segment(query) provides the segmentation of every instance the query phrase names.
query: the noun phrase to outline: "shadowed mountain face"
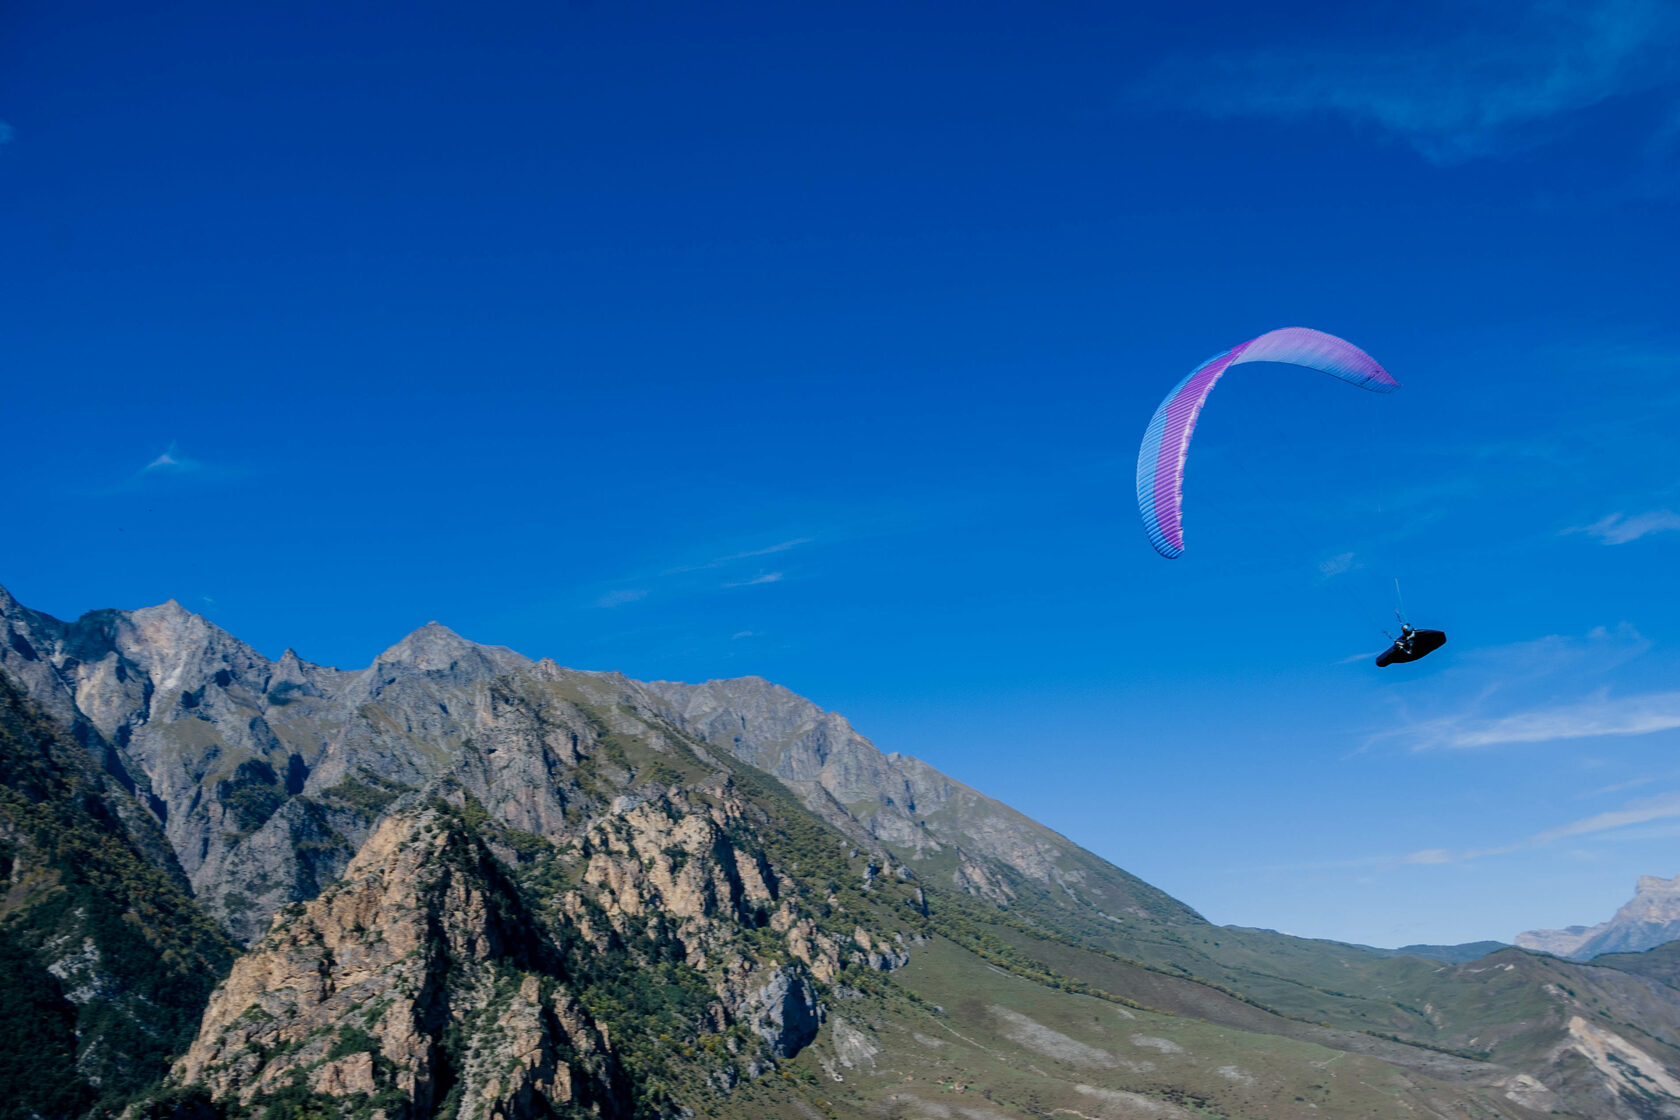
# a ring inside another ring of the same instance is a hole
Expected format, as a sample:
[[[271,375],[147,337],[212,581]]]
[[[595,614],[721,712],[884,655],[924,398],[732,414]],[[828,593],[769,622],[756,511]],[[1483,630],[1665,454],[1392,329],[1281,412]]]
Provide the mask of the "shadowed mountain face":
[[[1638,880],[1634,897],[1608,921],[1591,927],[1576,926],[1561,930],[1536,930],[1519,934],[1514,941],[1518,946],[1578,960],[1590,960],[1602,954],[1642,952],[1680,938],[1680,877],[1666,880],[1655,876],[1643,876]]]
[[[0,1017],[6,1041],[0,1048],[0,1116],[56,1116],[120,1104],[164,1075],[171,1056],[193,1037],[204,1002],[233,955],[234,946],[194,903],[177,868],[152,863],[162,844],[134,842],[152,827],[125,792],[102,773],[93,757],[23,695],[11,679],[0,672],[0,883]]]
[[[206,1006],[195,1039],[152,1108],[180,1115],[537,1116],[793,1115],[1212,1116],[1372,1115],[1680,1117],[1680,997],[1662,970],[1592,968],[1508,949],[1472,961],[1461,951],[1409,955],[1210,925],[1190,909],[1031,820],[909,757],[881,752],[840,717],[758,677],[687,685],[572,671],[426,625],[357,671],[313,666],[290,652],[273,662],[177,604],[57,621],[0,594],[0,675],[19,683],[87,779],[105,825],[192,916],[249,948]],[[19,1006],[59,1006],[31,987]]]

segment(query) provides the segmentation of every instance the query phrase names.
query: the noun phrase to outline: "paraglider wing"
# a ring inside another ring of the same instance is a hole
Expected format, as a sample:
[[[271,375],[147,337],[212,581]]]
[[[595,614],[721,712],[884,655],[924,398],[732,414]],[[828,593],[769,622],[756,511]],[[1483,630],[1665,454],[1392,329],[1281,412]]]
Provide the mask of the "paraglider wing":
[[[1388,393],[1400,386],[1371,356],[1342,339],[1308,328],[1286,328],[1271,331],[1209,359],[1181,380],[1161,403],[1146,431],[1139,455],[1137,471],[1137,493],[1140,512],[1152,545],[1163,557],[1176,558],[1184,552],[1181,518],[1183,475],[1189,443],[1202,406],[1219,379],[1229,367],[1247,362],[1279,362],[1317,370],[1367,390]]]

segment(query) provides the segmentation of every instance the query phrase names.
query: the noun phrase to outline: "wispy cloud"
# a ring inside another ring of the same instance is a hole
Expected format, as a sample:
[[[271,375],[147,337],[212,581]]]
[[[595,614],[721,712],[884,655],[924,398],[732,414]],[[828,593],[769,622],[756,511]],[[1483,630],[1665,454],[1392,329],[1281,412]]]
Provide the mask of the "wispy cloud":
[[[1351,570],[1358,566],[1355,552],[1346,552],[1327,558],[1318,565],[1321,580],[1328,580]]]
[[[1567,117],[1617,97],[1657,89],[1680,78],[1680,7],[1667,0],[1545,0],[1524,5],[1470,4],[1407,15],[1431,30],[1427,42],[1390,35],[1384,44],[1273,48],[1178,59],[1159,70],[1141,91],[1152,101],[1175,103],[1212,116],[1297,119],[1328,115],[1376,128],[1405,142],[1434,163],[1449,164],[1531,146],[1557,134]],[[1469,14],[1458,33],[1439,31],[1452,18],[1462,18]]]
[[[734,553],[701,563],[670,568],[665,570],[663,574],[671,575],[715,569],[740,561],[781,553],[814,542],[814,537],[800,537],[783,541],[766,547]]]
[[[1653,643],[1625,620],[1613,627],[1597,626],[1580,635],[1549,634],[1540,638],[1477,648],[1461,653],[1461,660],[1491,672],[1497,679],[1496,691],[1509,692],[1514,685],[1567,678],[1578,680],[1590,674],[1608,672],[1647,652]],[[1546,695],[1553,695],[1557,690],[1554,684],[1547,684]]]
[[[203,469],[203,464],[184,455],[180,450],[177,441],[171,441],[166,449],[143,467],[140,472],[143,475],[180,474],[195,472]]]
[[[0,147],[13,141],[15,134],[14,128],[9,124],[0,120]]]
[[[1604,786],[1575,795],[1577,800],[1584,800],[1647,785],[1656,780],[1655,776],[1647,775]]]
[[[1611,841],[1665,834],[1666,830],[1654,831],[1637,827],[1664,821],[1680,821],[1680,791],[1670,791],[1658,795],[1629,801],[1619,808],[1578,819],[1533,833],[1510,842],[1477,848],[1429,847],[1398,855],[1353,856],[1332,860],[1276,865],[1253,869],[1269,872],[1286,872],[1366,869],[1375,871],[1392,870],[1404,867],[1453,865],[1545,847],[1560,841],[1596,837]],[[1668,826],[1680,832],[1680,825]]]
[[[1665,509],[1629,516],[1620,512],[1611,514],[1590,525],[1575,527],[1564,530],[1564,534],[1583,533],[1596,537],[1607,545],[1618,545],[1628,543],[1650,534],[1667,531],[1680,530],[1680,514]]]
[[[734,588],[754,586],[779,582],[784,579],[784,572],[767,572],[741,581],[726,582],[723,586],[727,588]]]
[[[1530,838],[1529,844],[1546,844],[1554,841],[1610,831],[1657,820],[1680,818],[1680,790],[1666,793],[1629,802],[1619,809],[1598,814],[1541,832]]]
[[[176,441],[171,441],[164,449],[115,484],[88,490],[83,493],[96,496],[120,495],[167,485],[167,480],[192,478],[197,483],[224,482],[241,478],[244,472],[240,468],[215,465],[190,457],[183,452]]]
[[[746,562],[788,552],[818,542],[818,535],[785,538],[760,547],[739,550],[698,562],[621,573],[614,579],[597,584],[582,596],[583,605],[595,608],[614,608],[648,599],[667,601],[675,598],[719,594],[722,590],[776,583],[788,578],[786,571],[754,571],[760,567]],[[824,532],[820,539],[832,540],[832,533]],[[734,572],[718,571],[734,566]]]
[[[1680,726],[1680,692],[1612,693],[1609,674],[1651,650],[1652,642],[1626,621],[1614,627],[1595,627],[1584,635],[1548,635],[1537,639],[1460,651],[1456,687],[1443,686],[1421,713],[1409,704],[1365,743],[1366,748],[1394,743],[1418,751],[1468,749],[1563,740],[1646,734]]]
[[[1459,863],[1541,847],[1560,841],[1608,833],[1653,822],[1680,818],[1680,791],[1671,791],[1656,796],[1630,801],[1621,808],[1597,814],[1538,832],[1516,842],[1479,849],[1455,849],[1433,848],[1416,851],[1398,859],[1399,864],[1422,865]]]
[[[1633,736],[1680,728],[1680,691],[1659,692],[1617,697],[1604,690],[1582,700],[1540,707],[1486,719],[1449,717],[1411,728],[1415,749],[1467,749],[1512,744],[1527,744],[1608,736]]]

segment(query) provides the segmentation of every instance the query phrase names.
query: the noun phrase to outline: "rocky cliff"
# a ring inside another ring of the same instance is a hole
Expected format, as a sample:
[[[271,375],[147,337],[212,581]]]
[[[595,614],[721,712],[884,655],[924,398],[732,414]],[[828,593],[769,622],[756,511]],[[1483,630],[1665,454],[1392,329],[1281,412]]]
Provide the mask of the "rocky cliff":
[[[636,1116],[1099,1115],[1298,1117],[1309,1104],[1325,1115],[1680,1118],[1680,1002],[1660,971],[1596,969],[1514,950],[1457,964],[1209,924],[1184,905],[917,759],[881,752],[842,718],[757,677],[688,685],[569,670],[425,625],[357,671],[311,665],[290,651],[274,662],[177,605],[52,620],[0,593],[0,673],[53,742],[48,754],[76,792],[9,868],[47,866],[53,838],[93,830],[120,849],[139,890],[121,898],[122,922],[151,929],[158,976],[193,963],[175,988],[185,1017],[172,1035],[138,1012],[160,1040],[149,1050],[117,1033],[101,1051],[154,1078],[178,1049],[170,1079],[132,1107],[132,1114],[199,1118]],[[71,1022],[84,1010],[115,1016],[125,997],[107,956],[76,951],[76,924],[0,923],[0,949],[31,966],[1,996],[42,1025],[53,1062],[87,1062]],[[29,1114],[68,1119],[99,1094],[86,1073],[78,1097]],[[31,769],[1,774],[16,804],[31,803]],[[211,998],[230,940],[248,948]],[[29,1082],[0,1057],[0,1087]],[[111,913],[92,902],[52,913]],[[166,899],[173,926],[146,907]]]
[[[466,641],[435,622],[419,629],[358,671],[312,666],[289,650],[275,663],[174,602],[137,611],[99,611],[67,624],[22,607],[0,590],[0,664],[91,745],[153,810],[196,894],[240,942],[260,936],[277,907],[311,897],[338,875],[391,800],[446,775],[462,783],[514,827],[541,834],[568,829],[589,799],[573,769],[588,745],[611,733],[659,744],[676,729],[779,779],[806,807],[878,855],[889,848],[927,877],[1005,905],[1027,892],[1132,923],[1199,921],[1183,904],[1093,857],[1063,837],[910,757],[884,754],[840,717],[758,677],[693,685],[636,682],[616,674],[582,673]]]
[[[1514,942],[1521,947],[1579,960],[1589,960],[1602,954],[1641,952],[1680,938],[1680,877],[1665,879],[1654,876],[1641,876],[1637,883],[1634,897],[1609,920],[1594,926],[1575,926],[1560,930],[1535,930],[1518,934]]]
[[[622,1117],[630,1112],[628,1091],[603,1029],[566,988],[571,978],[564,956],[529,912],[493,857],[455,815],[442,807],[388,816],[349,865],[343,878],[318,898],[282,915],[271,932],[238,962],[208,1004],[197,1039],[176,1066],[177,1081],[203,1086],[217,1101],[264,1104],[286,1095],[311,1097],[340,1115],[429,1116],[445,1108],[463,1120],[529,1114],[537,1100],[554,1110]]]

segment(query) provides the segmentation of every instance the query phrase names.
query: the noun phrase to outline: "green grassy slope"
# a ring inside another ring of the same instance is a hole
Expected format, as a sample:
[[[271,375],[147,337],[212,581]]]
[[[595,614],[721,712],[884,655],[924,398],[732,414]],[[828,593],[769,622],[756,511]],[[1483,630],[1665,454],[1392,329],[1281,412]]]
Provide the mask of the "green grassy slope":
[[[1630,973],[1646,976],[1674,988],[1680,989],[1680,941],[1673,941],[1643,952],[1608,954],[1594,958],[1590,963],[1595,966],[1611,968]]]
[[[1443,1076],[1293,1037],[1180,1015],[1129,1007],[1110,1000],[1058,990],[1000,970],[942,937],[924,942],[893,982],[916,998],[879,1007],[838,1005],[822,1039],[794,1063],[806,1071],[805,1092],[834,1116],[1029,1118],[1060,1115],[1266,1120],[1318,1115],[1342,1118],[1429,1115],[1480,1118],[1533,1116],[1498,1087],[1498,1071],[1485,1071],[1480,1083],[1466,1076]]]

